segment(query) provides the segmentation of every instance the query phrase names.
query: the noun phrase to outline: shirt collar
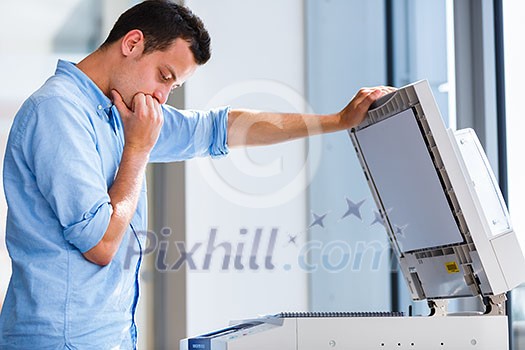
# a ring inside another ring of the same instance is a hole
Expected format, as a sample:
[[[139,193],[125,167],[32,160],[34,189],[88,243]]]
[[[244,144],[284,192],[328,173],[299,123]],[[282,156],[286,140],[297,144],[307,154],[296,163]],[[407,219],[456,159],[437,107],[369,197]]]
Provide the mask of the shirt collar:
[[[90,78],[73,63],[68,61],[60,60],[59,59],[56,70],[55,75],[65,75],[74,80],[77,86],[81,89],[82,93],[86,95],[98,110],[104,109],[107,113],[112,105],[111,101]]]

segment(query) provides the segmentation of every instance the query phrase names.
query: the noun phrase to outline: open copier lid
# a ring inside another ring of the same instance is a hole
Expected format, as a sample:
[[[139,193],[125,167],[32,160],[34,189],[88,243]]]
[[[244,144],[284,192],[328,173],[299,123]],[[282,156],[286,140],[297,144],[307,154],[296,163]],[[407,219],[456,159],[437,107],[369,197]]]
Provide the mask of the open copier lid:
[[[505,293],[525,281],[525,260],[521,245],[512,227],[506,206],[485,154],[473,130],[468,129],[455,132],[446,129],[427,81],[421,81],[402,88],[376,101],[361,124],[349,132],[368,183],[381,215],[393,249],[396,253],[413,300],[432,300],[474,296],[491,297]]]

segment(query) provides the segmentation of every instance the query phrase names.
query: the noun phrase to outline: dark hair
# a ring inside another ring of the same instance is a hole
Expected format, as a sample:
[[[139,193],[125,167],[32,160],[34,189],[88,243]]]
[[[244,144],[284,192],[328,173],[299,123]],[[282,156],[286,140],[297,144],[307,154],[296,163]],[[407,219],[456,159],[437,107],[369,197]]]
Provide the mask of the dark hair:
[[[201,65],[207,62],[211,56],[210,47],[210,37],[201,19],[192,13],[187,7],[176,4],[168,0],[147,0],[129,9],[121,15],[110,32],[106,40],[101,46],[102,49],[115,42],[127,34],[131,30],[137,29],[143,32],[145,39],[144,54],[158,50],[162,51],[168,48],[176,38],[181,38],[190,42],[190,48],[197,64]]]

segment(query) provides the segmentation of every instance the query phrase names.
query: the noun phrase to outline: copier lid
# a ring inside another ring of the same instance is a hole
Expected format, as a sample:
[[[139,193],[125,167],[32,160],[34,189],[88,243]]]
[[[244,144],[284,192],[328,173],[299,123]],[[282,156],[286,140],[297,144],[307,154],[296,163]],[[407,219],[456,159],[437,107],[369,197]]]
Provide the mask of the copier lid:
[[[350,131],[350,135],[387,232],[414,300],[449,298],[477,295],[492,295],[506,292],[525,280],[525,260],[522,249],[512,228],[506,206],[482,148],[472,130],[454,132],[446,129],[427,81],[421,81],[402,88],[376,101],[361,124]],[[511,255],[516,263],[511,263],[507,255]]]

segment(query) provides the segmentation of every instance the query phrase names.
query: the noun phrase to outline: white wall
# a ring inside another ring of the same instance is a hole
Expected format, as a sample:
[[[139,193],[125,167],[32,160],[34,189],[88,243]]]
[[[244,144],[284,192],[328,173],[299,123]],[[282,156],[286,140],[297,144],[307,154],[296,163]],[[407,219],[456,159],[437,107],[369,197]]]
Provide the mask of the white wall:
[[[189,270],[187,282],[188,302],[188,334],[193,335],[227,325],[230,320],[289,310],[305,310],[307,306],[307,276],[297,265],[298,252],[306,237],[305,232],[308,221],[306,214],[306,194],[304,189],[308,183],[305,166],[307,149],[305,141],[295,141],[277,146],[234,150],[227,158],[214,161],[203,159],[189,161],[186,168],[187,188],[187,243],[190,248],[199,241],[205,244],[193,256],[199,270]],[[203,20],[212,35],[213,59],[185,84],[186,108],[202,108],[228,104],[234,107],[301,112],[305,110],[304,91],[305,82],[303,4],[301,0],[280,1],[240,0],[206,1],[192,0],[185,3]],[[217,243],[228,241],[235,247],[242,242],[245,246],[242,261],[246,267],[244,271],[235,270],[231,263],[227,271],[220,270],[224,252],[220,247],[213,253],[211,270],[202,271],[206,243],[212,228],[217,228]],[[261,265],[259,271],[249,270],[248,259],[257,227],[262,229],[260,250],[256,261]],[[278,230],[273,258],[274,270],[264,268],[264,255],[272,227]],[[297,236],[297,245],[289,242],[289,235]],[[246,234],[239,234],[244,227]]]

